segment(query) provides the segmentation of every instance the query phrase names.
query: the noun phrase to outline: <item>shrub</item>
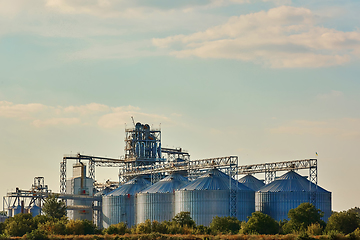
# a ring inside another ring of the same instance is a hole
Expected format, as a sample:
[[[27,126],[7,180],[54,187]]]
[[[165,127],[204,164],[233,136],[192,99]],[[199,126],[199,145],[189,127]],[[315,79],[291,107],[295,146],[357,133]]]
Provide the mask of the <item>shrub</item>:
[[[283,229],[284,233],[301,232],[306,231],[309,225],[313,224],[314,223],[318,223],[322,226],[325,226],[325,222],[320,218],[323,217],[323,213],[312,204],[308,202],[300,204],[297,208],[289,210],[288,216],[290,219],[285,225],[284,223]]]
[[[176,214],[172,220],[179,224],[183,227],[185,225],[189,226],[187,227],[192,227],[196,225],[194,220],[191,218],[190,213],[191,212],[181,212],[177,214]]]
[[[247,222],[243,224],[242,223],[241,229],[242,227],[242,233],[247,234],[275,234],[279,233],[279,224],[272,218],[268,215],[260,212],[254,212]]]
[[[148,218],[144,223],[141,223],[136,226],[136,234],[147,234],[151,233],[151,222]]]
[[[330,230],[332,231],[327,232],[328,239],[331,240],[341,240],[345,238],[344,234],[340,233],[341,232],[334,230]]]
[[[327,225],[325,230],[328,231],[332,231],[332,230],[340,232],[346,234],[348,234],[354,231],[359,227],[360,227],[360,217],[357,213],[357,212],[351,209],[347,211],[337,212],[335,212],[329,217]]]
[[[312,240],[314,239],[310,237],[307,232],[303,232],[299,234],[297,238],[297,240]]]
[[[239,221],[236,217],[232,217],[228,216],[222,217],[215,216],[212,220],[209,227],[211,231],[215,234],[220,233],[229,233],[234,234],[239,232],[241,225],[241,221]]]
[[[210,228],[206,227],[208,226],[199,225],[194,228],[193,229],[192,233],[198,235],[210,234],[211,232]]]
[[[309,225],[307,229],[307,234],[315,236],[313,235],[321,235],[323,231],[323,227],[318,223],[314,223],[310,225]]]
[[[70,220],[66,225],[66,232],[67,234],[78,235],[83,235],[94,234],[96,229],[96,226],[91,221],[87,220]]]
[[[57,221],[49,221],[45,223],[41,224],[39,224],[38,228],[48,233],[48,234],[61,235],[65,235],[66,233],[66,227],[67,221],[65,220],[61,220]]]
[[[32,215],[30,214],[18,214],[13,217],[9,218],[5,220],[5,234],[11,236],[22,236],[27,233],[29,233],[36,228],[33,221],[32,220]]]
[[[116,234],[123,235],[128,232],[129,232],[125,223],[123,222],[119,222],[118,224],[114,224],[109,226],[104,232],[108,234]]]
[[[39,229],[36,229],[31,232],[32,233],[28,233],[24,236],[26,236],[26,239],[33,240],[45,240],[49,239],[46,232]]]

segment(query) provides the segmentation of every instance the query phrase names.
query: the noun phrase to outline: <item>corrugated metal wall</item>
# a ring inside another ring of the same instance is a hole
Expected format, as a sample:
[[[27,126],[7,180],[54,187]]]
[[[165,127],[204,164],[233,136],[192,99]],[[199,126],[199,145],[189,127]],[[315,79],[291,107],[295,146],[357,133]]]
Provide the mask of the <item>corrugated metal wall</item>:
[[[152,221],[155,220],[161,222],[167,220],[167,221],[171,220],[174,216],[174,202],[175,194],[171,192],[172,193],[142,193],[137,195],[137,223],[141,223],[148,219]]]
[[[107,229],[110,225],[119,223],[120,222],[125,222],[129,226],[135,225],[135,212],[136,214],[135,207],[136,209],[135,202],[135,197],[132,195],[121,195],[119,196],[104,196],[102,204],[103,214],[103,227]]]

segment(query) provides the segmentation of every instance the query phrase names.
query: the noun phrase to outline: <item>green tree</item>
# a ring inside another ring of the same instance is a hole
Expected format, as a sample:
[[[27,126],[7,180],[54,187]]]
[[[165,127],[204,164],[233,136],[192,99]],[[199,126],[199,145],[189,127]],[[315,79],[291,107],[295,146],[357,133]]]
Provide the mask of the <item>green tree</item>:
[[[313,224],[314,223],[319,223],[321,227],[325,227],[325,222],[320,218],[323,217],[323,213],[320,209],[316,209],[316,208],[313,204],[309,203],[302,203],[297,208],[289,210],[288,216],[290,219],[285,225],[284,223],[283,229],[285,233],[297,232],[306,231],[309,225]]]
[[[252,213],[252,216],[250,216],[248,221],[242,225],[242,232],[245,234],[275,234],[279,233],[279,224],[272,218],[268,215],[258,211]]]
[[[54,194],[50,194],[45,200],[42,210],[46,215],[53,218],[60,219],[65,216],[66,216],[66,203],[63,201],[58,200],[58,195]]]
[[[22,236],[27,233],[29,233],[36,228],[32,218],[32,214],[28,213],[30,214],[17,214],[13,217],[9,218],[5,220],[5,234],[9,235],[10,236]]]
[[[234,234],[239,232],[241,225],[241,221],[239,221],[236,217],[232,217],[228,216],[222,217],[215,216],[212,220],[209,227],[214,234],[221,233],[229,233]]]
[[[177,214],[176,214],[172,220],[177,223],[181,225],[182,227],[186,225],[186,226],[190,227],[194,227],[196,225],[194,220],[191,218],[190,213],[191,212],[181,212]]]
[[[354,231],[359,227],[360,227],[360,218],[356,211],[354,211],[351,209],[347,211],[337,212],[335,212],[329,217],[327,225],[325,229],[326,232],[335,231],[336,231],[340,232],[344,234],[348,234]]]

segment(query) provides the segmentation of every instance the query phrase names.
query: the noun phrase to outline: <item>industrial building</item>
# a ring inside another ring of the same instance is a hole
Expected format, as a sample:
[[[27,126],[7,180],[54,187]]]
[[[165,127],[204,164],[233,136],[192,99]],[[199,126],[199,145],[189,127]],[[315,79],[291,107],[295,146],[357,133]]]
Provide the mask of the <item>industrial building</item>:
[[[318,179],[317,175],[318,165],[317,159],[308,159],[246,165],[239,165],[238,156],[230,156],[205,159],[190,160],[190,154],[182,148],[162,148],[161,130],[133,121],[133,127],[125,129],[125,153],[123,157],[117,158],[98,157],[79,154],[64,156],[60,164],[60,190],[59,197],[67,202],[68,216],[72,219],[86,219],[93,220],[98,227],[108,227],[119,222],[124,222],[129,226],[143,222],[147,219],[161,221],[170,220],[178,213],[182,211],[188,211],[196,223],[208,226],[214,216],[232,216],[242,221],[246,221],[253,211],[262,211],[277,220],[287,219],[287,212],[304,202],[310,202],[325,213],[323,220],[327,220],[331,213],[331,193],[317,185]],[[35,183],[30,191],[19,190],[4,197],[4,205],[10,216],[21,212],[32,211],[35,215],[41,213],[42,201],[51,191],[40,184]],[[119,169],[119,182],[97,183],[95,175],[97,167],[110,167]],[[69,161],[74,161],[72,177],[68,179],[66,169]],[[308,170],[308,177],[299,175],[299,170]],[[276,177],[278,173],[284,173],[281,177]]]

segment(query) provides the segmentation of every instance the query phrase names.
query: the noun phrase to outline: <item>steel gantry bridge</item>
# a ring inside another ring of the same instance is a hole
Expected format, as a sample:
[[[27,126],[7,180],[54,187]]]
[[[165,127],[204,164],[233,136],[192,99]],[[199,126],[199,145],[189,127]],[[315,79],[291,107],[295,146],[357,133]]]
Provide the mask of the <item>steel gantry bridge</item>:
[[[311,159],[295,160],[276,162],[247,165],[239,165],[237,156],[231,156],[194,160],[190,160],[190,155],[180,149],[169,149],[163,148],[162,150],[167,156],[167,157],[148,165],[143,164],[139,165],[135,164],[136,160],[132,159],[98,157],[78,154],[74,155],[64,156],[60,166],[60,193],[65,195],[66,189],[66,164],[67,160],[88,161],[88,167],[89,177],[93,179],[95,184],[95,166],[102,167],[115,167],[119,168],[119,184],[123,184],[128,180],[134,177],[142,175],[150,178],[152,183],[159,181],[168,174],[172,172],[184,172],[190,180],[194,180],[208,169],[216,168],[221,170],[234,179],[239,178],[240,175],[265,173],[265,183],[268,184],[275,180],[276,176],[276,172],[287,171],[294,171],[304,169],[309,169],[309,178],[310,182],[309,186],[310,198],[310,202],[315,204],[316,200],[317,183],[318,179],[317,170],[317,159]],[[233,202],[236,202],[236,192],[231,195],[230,213],[236,213],[236,208]],[[230,184],[230,190],[235,187]]]

